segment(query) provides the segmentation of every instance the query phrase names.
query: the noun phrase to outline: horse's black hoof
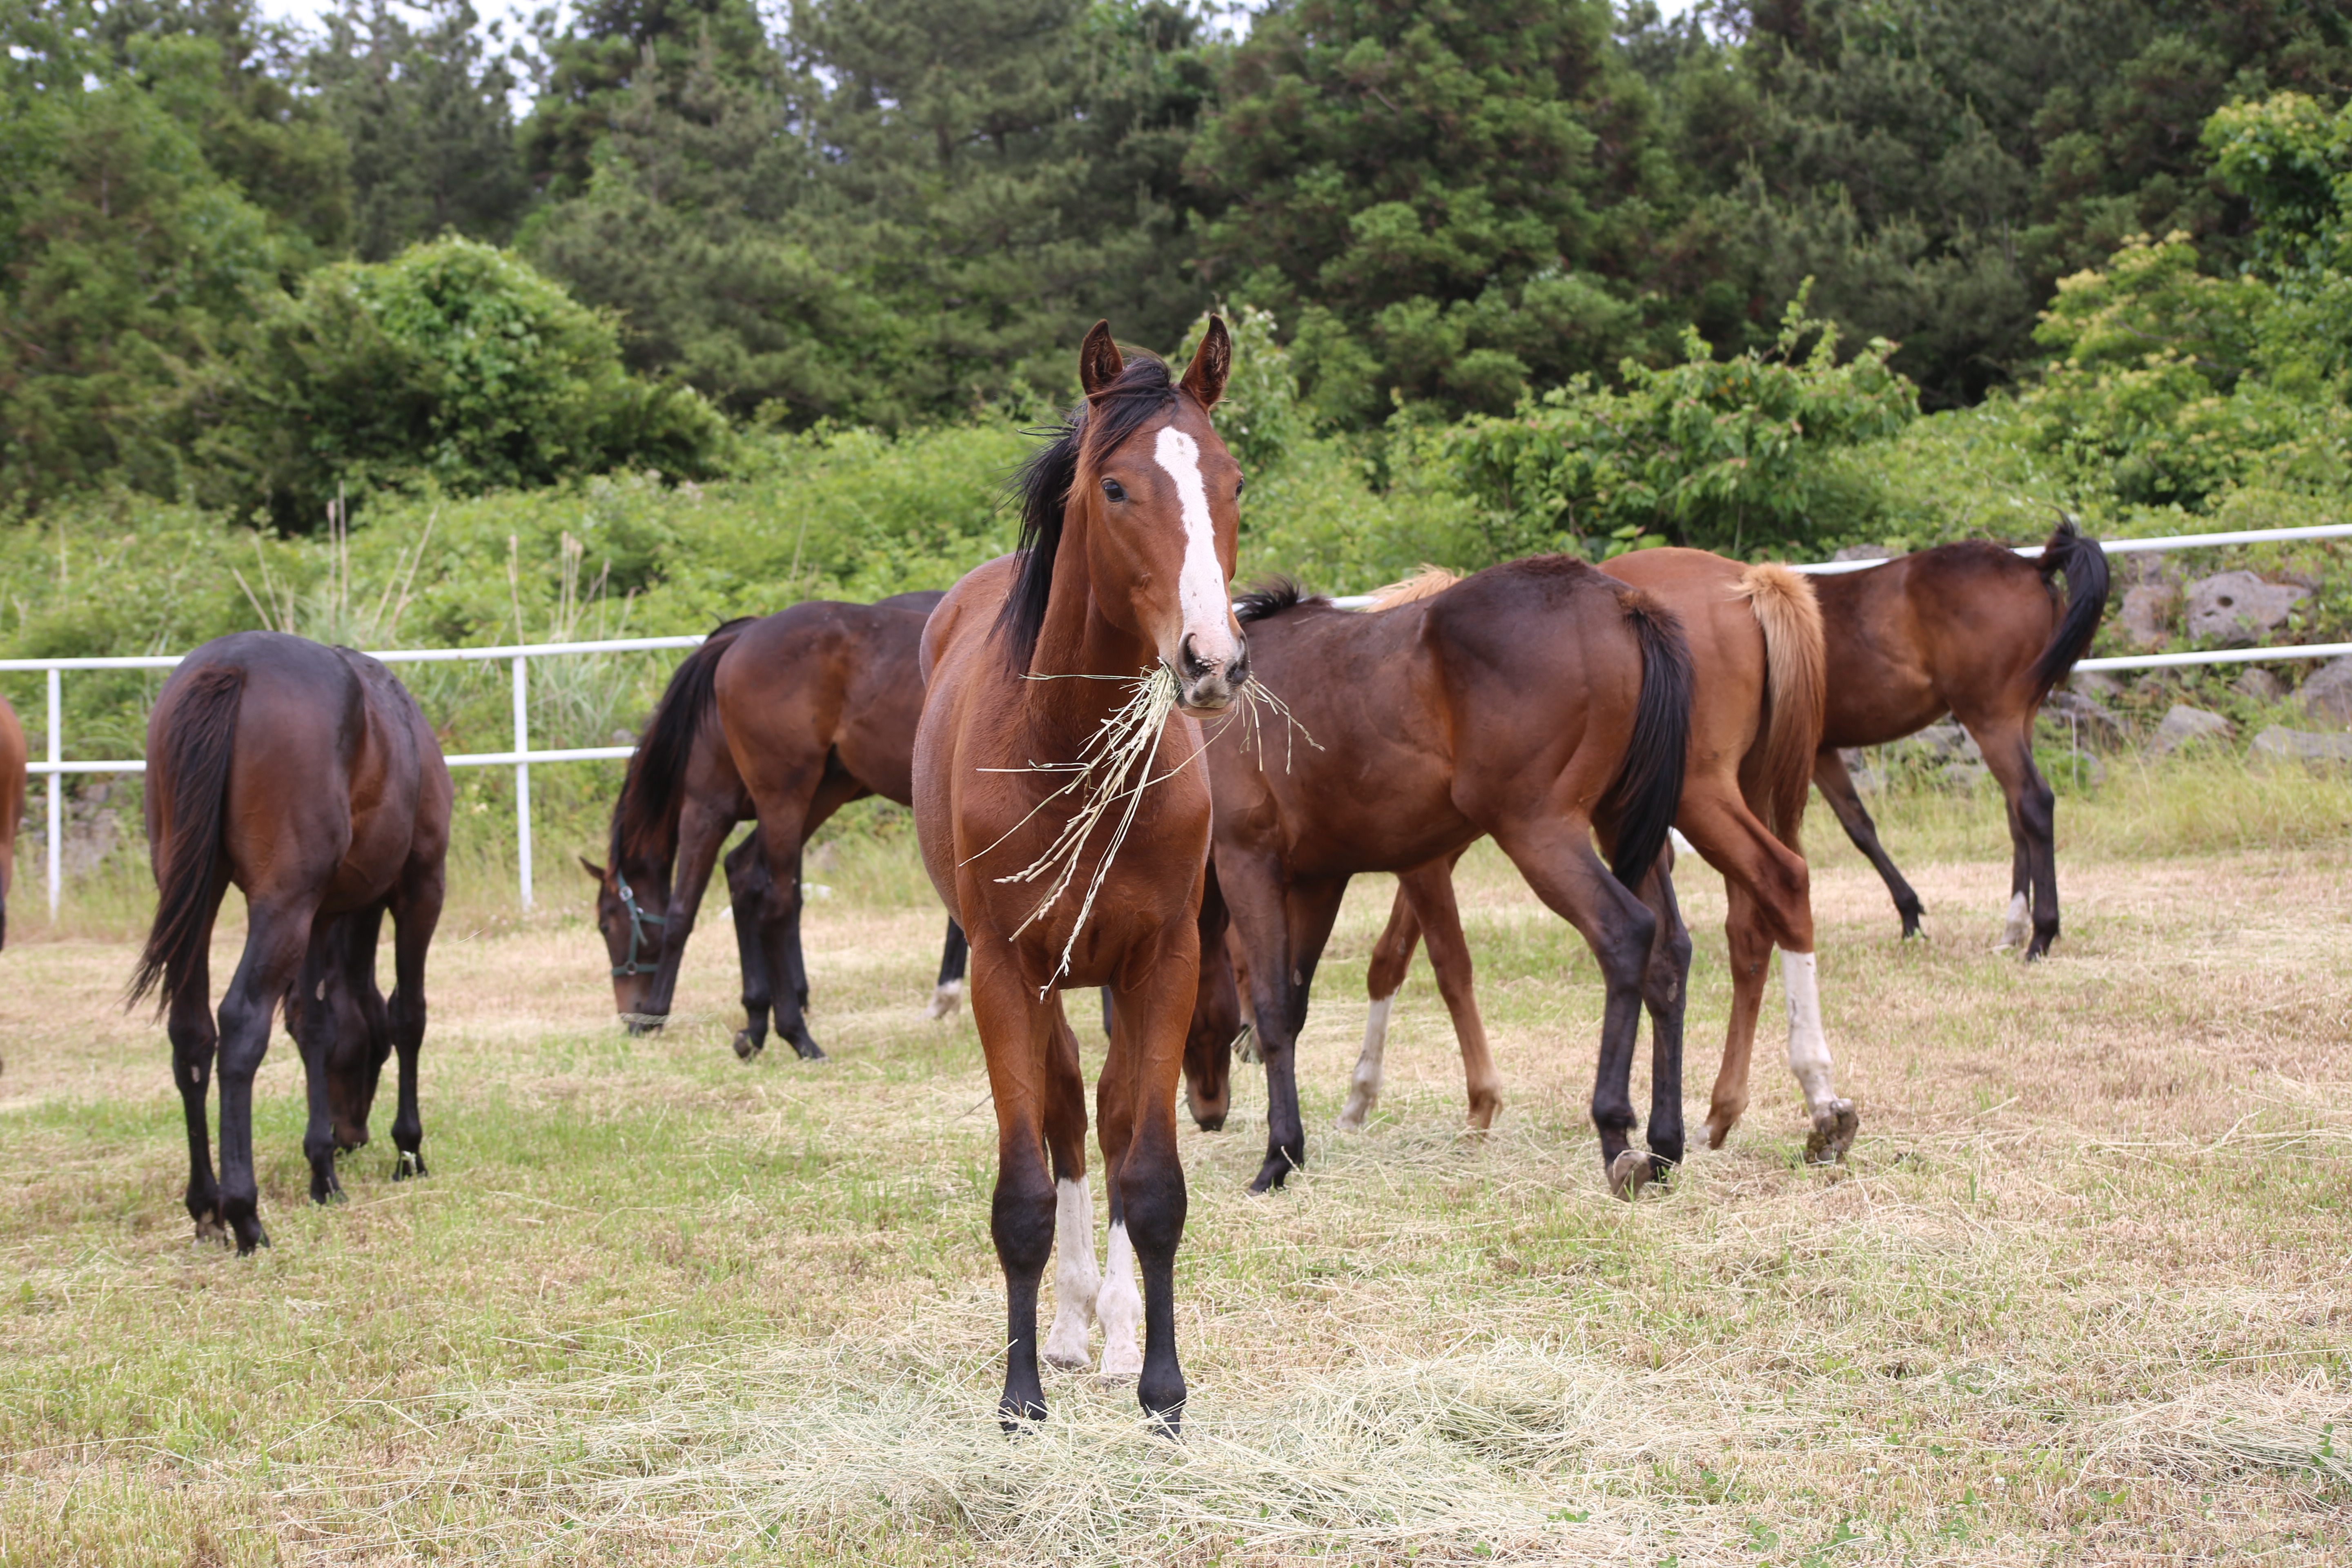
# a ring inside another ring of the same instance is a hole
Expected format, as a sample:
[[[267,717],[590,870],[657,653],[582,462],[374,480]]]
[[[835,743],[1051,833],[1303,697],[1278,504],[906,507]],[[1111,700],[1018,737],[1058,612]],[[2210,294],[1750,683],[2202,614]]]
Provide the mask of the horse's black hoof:
[[[755,1038],[746,1030],[737,1032],[732,1042],[732,1050],[740,1061],[749,1063],[761,1054],[764,1047],[764,1042]]]
[[[794,1048],[800,1059],[807,1061],[827,1060],[826,1054],[811,1037],[803,1033],[793,1039]]]
[[[1283,1187],[1289,1174],[1303,1163],[1285,1151],[1276,1151],[1267,1155],[1249,1189],[1254,1193],[1264,1193]]]
[[[661,1033],[667,1022],[667,1015],[624,1015],[624,1022],[627,1034],[634,1038]]]
[[[1657,1174],[1657,1167],[1649,1154],[1631,1150],[1620,1152],[1607,1165],[1607,1176],[1612,1195],[1631,1203]]]
[[[239,1256],[249,1256],[258,1249],[271,1247],[271,1241],[257,1217],[230,1223],[235,1235],[236,1250]]]
[[[1000,1426],[1007,1436],[1019,1436],[1024,1428],[1044,1421],[1046,1417],[1046,1410],[1041,1394],[1033,1398],[1020,1398],[1008,1394],[1000,1400]]]

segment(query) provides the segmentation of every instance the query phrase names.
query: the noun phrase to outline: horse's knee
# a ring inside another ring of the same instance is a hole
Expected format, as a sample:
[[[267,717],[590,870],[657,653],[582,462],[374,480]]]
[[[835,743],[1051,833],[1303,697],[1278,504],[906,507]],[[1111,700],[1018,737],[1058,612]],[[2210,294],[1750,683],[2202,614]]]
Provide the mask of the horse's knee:
[[[1123,1221],[1140,1256],[1164,1256],[1172,1254],[1180,1242],[1188,1212],[1189,1199],[1181,1163],[1172,1158],[1150,1162],[1148,1165],[1131,1160],[1128,1170],[1122,1173],[1119,1186]]]
[[[1001,1261],[1006,1269],[1024,1274],[1041,1273],[1050,1256],[1055,1237],[1055,1193],[1042,1161],[1023,1161],[1019,1165],[1000,1170],[992,1205],[992,1232]]]

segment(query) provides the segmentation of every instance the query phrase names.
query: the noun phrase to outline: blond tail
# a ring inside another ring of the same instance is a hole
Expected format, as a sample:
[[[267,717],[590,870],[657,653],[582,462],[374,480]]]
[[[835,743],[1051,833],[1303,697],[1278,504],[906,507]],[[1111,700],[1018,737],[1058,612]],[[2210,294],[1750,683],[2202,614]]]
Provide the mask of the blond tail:
[[[1739,581],[1764,635],[1767,655],[1768,719],[1763,742],[1764,775],[1773,832],[1790,849],[1800,850],[1800,834],[1815,756],[1823,729],[1825,703],[1825,652],[1821,614],[1811,580],[1779,564],[1758,564],[1745,569]]]

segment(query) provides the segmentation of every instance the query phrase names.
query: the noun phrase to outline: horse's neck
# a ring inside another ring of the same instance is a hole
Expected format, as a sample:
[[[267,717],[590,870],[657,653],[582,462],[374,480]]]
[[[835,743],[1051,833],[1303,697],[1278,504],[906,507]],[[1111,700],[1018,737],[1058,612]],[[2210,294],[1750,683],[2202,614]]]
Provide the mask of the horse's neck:
[[[1157,658],[1156,650],[1140,639],[1111,625],[1102,614],[1087,574],[1082,527],[1074,521],[1064,535],[1045,614],[1024,687],[1024,707],[1040,746],[1053,741],[1066,752],[1091,738],[1101,721],[1129,701],[1129,683],[1146,672]]]

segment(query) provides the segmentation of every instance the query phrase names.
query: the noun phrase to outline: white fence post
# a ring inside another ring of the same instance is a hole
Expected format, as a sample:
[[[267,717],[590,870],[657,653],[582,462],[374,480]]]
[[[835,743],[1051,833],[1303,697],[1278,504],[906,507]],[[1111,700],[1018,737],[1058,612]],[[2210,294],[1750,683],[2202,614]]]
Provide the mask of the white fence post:
[[[61,752],[61,671],[52,667],[45,672],[47,714],[47,759],[52,767],[47,780],[47,885],[49,915],[53,922],[58,916],[61,889],[62,793]]]
[[[516,765],[516,800],[520,900],[523,910],[528,912],[533,906],[532,849],[529,763],[519,760]],[[513,659],[513,703],[514,749],[519,758],[529,752],[527,705],[527,657],[519,653]]]

